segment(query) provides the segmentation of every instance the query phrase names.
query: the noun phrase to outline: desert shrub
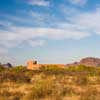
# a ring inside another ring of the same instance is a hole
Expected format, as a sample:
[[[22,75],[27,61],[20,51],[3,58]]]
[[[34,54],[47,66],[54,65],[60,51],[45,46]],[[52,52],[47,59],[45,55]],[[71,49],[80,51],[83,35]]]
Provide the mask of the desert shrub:
[[[97,90],[96,88],[90,88],[88,89],[84,92],[81,94],[80,100],[100,100],[100,94]]]
[[[65,86],[67,87],[63,87],[61,93],[63,96],[71,96],[76,94],[75,90],[71,87]]]
[[[100,84],[100,76],[96,76],[96,79],[94,80],[94,84]]]
[[[22,100],[20,98],[22,97],[20,97],[16,95],[16,96],[9,97],[11,98],[8,100]]]
[[[53,85],[52,81],[48,80],[40,80],[36,82],[33,87],[31,95],[36,98],[40,97],[38,98],[40,98],[44,97],[48,95],[51,95],[53,87]]]
[[[4,97],[6,96],[7,97],[11,96],[11,93],[7,90],[2,90],[4,91],[0,91],[0,95]]]
[[[87,85],[89,81],[87,76],[81,75],[82,76],[78,76],[77,75],[76,80],[74,80],[77,86],[78,85]]]
[[[1,64],[0,67],[0,72],[4,71],[5,69]]]
[[[75,94],[76,94],[73,88],[71,87],[66,86],[59,83],[60,82],[55,81],[51,78],[47,79],[40,79],[35,82],[34,82],[32,90],[29,94],[24,97],[23,96],[23,100],[31,100],[29,99],[34,100],[38,100],[46,98],[50,98],[50,100],[64,100],[62,98],[65,96],[71,96]]]
[[[77,75],[83,74],[89,76],[96,76],[98,71],[97,68],[93,67],[84,66],[84,65],[73,66],[67,67],[67,66],[64,68],[60,67],[56,65],[49,65],[45,66],[42,66],[39,70],[44,73],[49,75],[49,74],[53,75],[51,74],[56,74],[56,75],[61,74],[65,75],[64,74],[72,76]]]
[[[0,100],[1,100],[2,97],[2,100],[20,100],[20,98],[24,95],[22,93],[18,92],[13,92],[15,93],[8,91],[10,90],[4,90],[0,91]]]
[[[98,69],[95,67],[91,67],[83,65],[80,65],[76,66],[71,66],[66,68],[66,71],[71,72],[75,72],[77,74],[79,72],[85,73],[89,76],[96,76],[98,72]]]
[[[97,67],[97,71],[96,69],[97,76],[100,76],[100,67]]]
[[[7,72],[4,72],[0,73],[0,82],[12,81],[15,82],[30,82],[30,78],[29,77],[24,75],[23,73],[19,73]]]
[[[55,86],[54,82],[52,80],[48,79],[44,80],[38,80],[34,85],[32,89],[31,93],[30,93],[25,97],[23,98],[27,98],[24,100],[31,100],[29,99],[34,100],[40,100],[38,99],[49,97],[47,98],[52,98],[52,100],[58,100],[60,99],[57,99],[58,97],[61,99],[62,97],[60,92],[58,88],[57,89],[57,85]]]
[[[14,67],[10,70],[18,73],[19,72],[23,72],[27,71],[26,67],[22,66],[18,66]]]
[[[77,65],[77,70],[80,71],[88,71],[89,72],[94,71],[95,68],[94,67],[90,67],[83,65],[79,65],[78,67]]]
[[[71,72],[76,72],[77,71],[77,67],[75,66],[69,66],[71,67],[66,67],[66,71]]]
[[[25,75],[31,78],[35,76],[33,75],[38,75],[42,73],[40,70],[28,70],[24,72]]]
[[[74,72],[79,71],[79,72],[82,71],[90,71],[88,72],[94,71],[95,68],[94,67],[90,67],[83,65],[79,65],[77,66],[73,66],[67,67],[67,71],[76,71]]]
[[[55,75],[60,74],[65,74],[66,72],[67,71],[63,68],[61,68],[56,65],[46,65],[48,66],[43,66],[39,69],[46,74],[57,74]]]

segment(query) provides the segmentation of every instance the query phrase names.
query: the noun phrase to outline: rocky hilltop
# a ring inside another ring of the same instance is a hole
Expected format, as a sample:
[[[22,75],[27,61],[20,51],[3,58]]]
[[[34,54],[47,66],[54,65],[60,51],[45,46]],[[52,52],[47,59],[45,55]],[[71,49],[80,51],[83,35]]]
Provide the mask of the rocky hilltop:
[[[11,63],[3,64],[0,63],[0,67],[8,68],[12,68],[12,64]]]
[[[90,66],[99,67],[100,65],[100,58],[88,57],[81,59],[80,62],[75,62],[71,64],[67,64],[67,66],[74,66],[81,65]]]

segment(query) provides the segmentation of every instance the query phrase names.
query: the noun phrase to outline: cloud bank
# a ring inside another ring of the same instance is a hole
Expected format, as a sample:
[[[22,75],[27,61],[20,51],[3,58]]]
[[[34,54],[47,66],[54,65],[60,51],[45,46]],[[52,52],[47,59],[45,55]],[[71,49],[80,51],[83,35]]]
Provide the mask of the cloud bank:
[[[28,2],[29,4],[35,6],[33,5],[40,6],[49,6],[50,4],[50,2],[49,1],[41,0],[28,0]]]
[[[56,7],[52,10],[52,6],[50,9],[50,1],[48,0],[27,0],[28,6],[29,7],[30,7],[28,11],[30,12],[24,11],[26,12],[24,12],[26,16],[25,17],[15,16],[10,16],[9,15],[8,20],[10,19],[9,23],[7,24],[5,19],[5,22],[1,21],[3,22],[0,21],[0,55],[3,54],[7,53],[9,49],[17,48],[23,46],[23,44],[32,47],[30,48],[42,47],[40,46],[45,46],[45,44],[48,44],[48,40],[52,41],[53,40],[61,41],[62,40],[70,40],[79,41],[79,40],[87,38],[94,35],[100,35],[100,8],[94,9],[96,10],[82,11],[74,7],[82,5],[83,7],[86,3],[87,5],[88,0],[69,0],[70,3],[75,6],[71,8],[72,7],[65,7],[65,8],[60,6],[62,8],[57,8],[58,6]],[[47,7],[49,8],[49,10],[44,8]],[[37,5],[39,8],[37,11]],[[33,8],[34,4],[36,6]],[[20,25],[18,24],[21,22],[22,22]],[[30,25],[29,23],[31,23],[31,27]],[[62,5],[66,6],[65,4]],[[23,15],[23,14],[24,13],[20,14]],[[16,22],[15,23],[15,24],[12,23]],[[36,10],[34,10],[35,8]],[[41,12],[40,10],[41,8]],[[7,16],[6,17],[7,19]]]
[[[66,22],[55,23],[57,24],[57,27],[53,28],[49,27],[21,27],[9,25],[9,27],[8,25],[9,31],[5,30],[0,30],[0,45],[5,47],[7,48],[11,48],[16,47],[24,43],[24,41],[29,44],[29,45],[33,47],[40,46],[44,45],[46,40],[45,39],[55,40],[56,38],[56,40],[69,39],[78,40],[83,38],[88,37],[94,34],[100,34],[100,22],[99,20],[100,16],[100,12],[99,14],[100,9],[96,9],[98,10],[87,13],[80,13],[77,15],[73,17],[73,16],[69,18],[70,23]]]
[[[89,1],[87,0],[69,0],[69,2],[75,5],[80,5],[80,6],[84,5]]]

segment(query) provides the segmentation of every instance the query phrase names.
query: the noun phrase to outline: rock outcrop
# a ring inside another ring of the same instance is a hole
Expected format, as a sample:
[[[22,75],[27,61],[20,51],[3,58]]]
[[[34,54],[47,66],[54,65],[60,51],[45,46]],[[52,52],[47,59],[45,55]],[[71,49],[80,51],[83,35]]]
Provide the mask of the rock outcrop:
[[[13,67],[11,63],[3,64],[0,63],[0,66],[6,68],[12,68]]]
[[[87,57],[87,58],[82,59],[80,62],[81,65],[91,66],[95,66],[96,67],[100,66],[100,58]]]
[[[100,58],[87,57],[85,59],[84,57],[81,61],[80,59],[80,62],[76,62],[71,64],[67,64],[67,66],[74,66],[81,65],[90,66],[99,67],[100,65]]]

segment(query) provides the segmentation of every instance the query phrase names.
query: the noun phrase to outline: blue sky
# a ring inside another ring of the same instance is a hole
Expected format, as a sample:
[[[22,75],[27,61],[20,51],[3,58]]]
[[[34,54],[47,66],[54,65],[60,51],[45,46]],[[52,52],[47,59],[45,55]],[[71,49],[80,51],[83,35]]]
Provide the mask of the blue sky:
[[[80,59],[84,57],[90,56],[95,57],[100,57],[100,50],[99,46],[100,40],[100,1],[98,0],[0,0],[0,62],[3,63],[7,62],[11,62],[14,64],[25,64],[26,61],[30,59],[36,59],[41,63],[64,63],[64,64],[79,60]]]

